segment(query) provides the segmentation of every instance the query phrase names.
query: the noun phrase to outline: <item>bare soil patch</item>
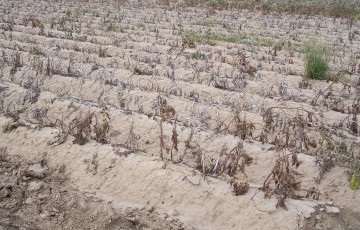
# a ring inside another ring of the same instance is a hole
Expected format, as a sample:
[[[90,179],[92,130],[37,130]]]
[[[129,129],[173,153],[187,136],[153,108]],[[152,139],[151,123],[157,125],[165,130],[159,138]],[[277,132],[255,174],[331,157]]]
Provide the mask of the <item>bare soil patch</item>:
[[[107,4],[97,1],[33,1],[9,2],[0,0],[0,161],[0,226],[4,229],[327,229],[359,229],[360,143],[360,125],[358,116],[360,111],[360,21],[353,15],[348,17],[329,14],[330,4],[323,15],[305,14],[291,9],[276,12],[274,3],[267,10],[262,3],[234,8],[224,0],[195,9],[189,2],[165,2],[159,5],[152,2],[118,1]],[[306,78],[304,44],[313,40],[325,46],[330,71],[319,80]]]

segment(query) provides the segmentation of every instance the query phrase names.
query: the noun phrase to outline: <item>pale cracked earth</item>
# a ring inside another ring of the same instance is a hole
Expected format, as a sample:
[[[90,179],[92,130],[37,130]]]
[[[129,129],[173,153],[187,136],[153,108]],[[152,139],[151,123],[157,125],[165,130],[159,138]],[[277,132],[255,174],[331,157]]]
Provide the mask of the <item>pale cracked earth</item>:
[[[351,164],[360,158],[359,131],[356,115],[358,108],[358,69],[360,54],[360,20],[350,26],[347,19],[294,15],[266,14],[241,10],[225,11],[174,7],[170,11],[163,6],[75,1],[44,1],[38,0],[10,1],[0,0],[0,70],[0,229],[360,229],[360,192],[349,187]],[[302,43],[315,38],[331,47],[331,66],[337,82],[305,79]],[[236,194],[234,186],[243,189]]]

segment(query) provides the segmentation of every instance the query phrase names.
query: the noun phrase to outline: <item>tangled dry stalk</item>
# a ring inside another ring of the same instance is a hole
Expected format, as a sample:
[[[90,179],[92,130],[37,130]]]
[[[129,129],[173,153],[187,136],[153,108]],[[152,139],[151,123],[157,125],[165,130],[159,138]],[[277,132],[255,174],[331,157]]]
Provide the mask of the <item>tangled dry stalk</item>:
[[[297,168],[304,166],[298,158],[305,156],[312,157],[318,168],[315,180],[319,184],[335,166],[349,169],[349,187],[359,189],[359,139],[360,129],[358,120],[359,106],[359,26],[352,13],[360,6],[355,2],[353,6],[337,3],[326,5],[322,2],[311,7],[307,4],[281,2],[277,5],[258,1],[239,3],[232,1],[212,1],[208,5],[201,1],[168,1],[155,8],[146,8],[141,1],[137,7],[125,2],[117,2],[117,10],[98,3],[92,3],[90,8],[81,7],[78,3],[52,2],[47,10],[39,7],[39,13],[24,14],[25,7],[13,2],[23,14],[14,14],[12,3],[2,4],[0,78],[1,114],[11,120],[3,128],[4,133],[10,133],[22,126],[32,129],[57,128],[57,137],[51,144],[61,145],[72,138],[72,143],[83,146],[92,141],[125,149],[120,156],[135,153],[160,157],[161,161],[190,166],[204,178],[210,177],[228,181],[235,196],[244,195],[253,188],[250,184],[259,180],[250,175],[268,152],[275,152],[274,165],[261,187],[266,197],[277,196],[277,206],[286,209],[285,200],[311,198],[317,191],[310,189],[307,196],[301,195],[301,180]],[[321,38],[329,47],[331,71],[326,76],[327,82],[306,78],[304,72],[304,37]],[[228,9],[255,9],[270,15],[261,18],[245,10],[229,10]],[[313,14],[321,8],[323,14],[334,18],[319,18]],[[196,10],[185,7],[206,4],[205,9]]]

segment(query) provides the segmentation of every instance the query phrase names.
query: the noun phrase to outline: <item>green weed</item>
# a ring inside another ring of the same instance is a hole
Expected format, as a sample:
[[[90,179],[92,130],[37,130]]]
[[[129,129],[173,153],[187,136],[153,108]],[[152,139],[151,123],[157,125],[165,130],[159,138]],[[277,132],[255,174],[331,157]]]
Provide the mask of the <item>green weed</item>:
[[[86,13],[89,14],[94,14],[95,12],[95,10],[89,7],[85,7],[83,8],[79,8],[75,10],[75,14],[78,18],[81,14],[85,15]]]
[[[107,24],[106,25],[106,30],[108,31],[112,31],[116,32],[118,31],[122,31],[123,29],[122,25],[118,23],[109,23]]]
[[[2,24],[0,25],[0,29],[7,31],[13,31],[14,23],[13,21],[10,21],[5,24]]]
[[[206,26],[212,26],[216,25],[221,24],[221,21],[220,21],[213,19],[200,19],[194,22],[195,25]]]
[[[144,28],[145,27],[145,23],[141,22],[139,22],[135,25],[139,28],[141,27]]]
[[[107,135],[109,133],[110,127],[109,122],[105,119],[102,120],[104,121],[100,124],[97,124],[95,128],[96,137],[95,139],[100,143],[104,143],[104,144],[108,142]]]
[[[322,80],[326,80],[330,69],[329,65],[329,61],[330,51],[329,47],[325,45],[315,41],[311,41],[304,44],[305,60],[304,59],[305,69],[305,76],[312,79]]]
[[[191,58],[194,59],[201,60],[199,59],[203,60],[207,57],[206,56],[198,51],[191,53]]]
[[[94,53],[94,49],[90,48],[85,48],[84,51],[87,55],[88,54]]]
[[[358,20],[360,20],[360,13],[356,14],[355,18]]]
[[[350,180],[350,187],[351,189],[356,190],[360,188],[360,162],[358,161],[359,162],[355,163],[351,173]]]
[[[207,43],[221,42],[238,43],[251,43],[252,45],[263,46],[270,46],[272,45],[272,41],[270,39],[260,38],[251,35],[241,34],[229,33],[231,34],[224,34],[212,32],[213,33],[205,33],[207,34],[197,32],[192,30],[188,30],[183,33],[184,40],[202,44]]]
[[[67,28],[65,31],[65,36],[66,34],[67,39],[72,39],[73,37],[73,30],[71,28]]]

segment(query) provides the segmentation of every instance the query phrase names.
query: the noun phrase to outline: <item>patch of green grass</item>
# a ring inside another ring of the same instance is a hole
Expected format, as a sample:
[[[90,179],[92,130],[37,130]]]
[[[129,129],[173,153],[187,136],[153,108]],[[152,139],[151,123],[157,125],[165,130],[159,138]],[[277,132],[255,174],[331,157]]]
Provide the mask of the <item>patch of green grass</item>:
[[[11,21],[9,22],[5,23],[7,24],[2,24],[0,25],[0,29],[2,29],[6,31],[13,31],[14,23],[15,22]]]
[[[75,10],[75,14],[78,18],[81,14],[86,14],[86,13],[90,14],[94,14],[95,12],[95,10],[89,7],[84,7],[82,8],[78,8]]]
[[[304,59],[305,69],[305,76],[312,79],[321,80],[326,80],[330,69],[329,65],[330,51],[329,47],[316,41],[311,41],[304,44],[305,60]]]
[[[188,30],[183,33],[183,35],[186,40],[190,40],[194,42],[194,43],[198,43],[203,44],[209,42],[219,42],[240,43],[249,43],[254,45],[263,46],[270,46],[272,45],[272,41],[270,39],[260,38],[251,35],[251,36],[243,34],[236,34],[232,33],[228,34],[214,33],[216,32],[206,34],[200,33],[192,30]]]
[[[228,5],[229,1],[228,3],[228,0],[208,0],[208,4],[210,5],[217,6],[225,7],[224,6]]]
[[[70,28],[66,28],[68,29],[64,29],[66,30],[64,31],[66,36],[68,39],[72,39],[73,37],[73,30]]]
[[[105,26],[107,31],[116,31],[114,32],[118,31],[120,31],[124,28],[123,27],[121,24],[117,23],[107,23]]]
[[[212,26],[216,25],[221,24],[221,21],[219,21],[215,19],[200,19],[198,20],[193,23],[194,25],[207,26]]]
[[[273,41],[270,39],[265,38],[253,37],[251,36],[247,38],[248,40],[249,42],[250,40],[251,45],[260,46],[271,46],[273,45]]]
[[[145,23],[143,22],[140,22],[136,23],[136,25],[138,28],[143,27],[145,27]]]
[[[228,4],[228,1],[226,0],[218,0],[218,3],[222,5],[224,5]]]
[[[44,24],[50,24],[51,19],[49,18],[45,18],[40,21]]]
[[[360,13],[359,13],[355,15],[355,18],[358,20],[360,20]]]
[[[191,53],[191,58],[194,59],[201,60],[199,59],[203,60],[207,57],[206,56],[200,52],[198,51]]]
[[[244,38],[245,40],[246,36],[235,34],[226,34],[214,33],[210,33],[210,34],[206,36],[210,39],[209,40],[224,42],[235,43],[240,43]]]
[[[89,48],[85,48],[84,51],[85,53],[90,54],[95,52],[93,48],[87,47]]]
[[[85,14],[86,13],[91,14],[95,13],[95,10],[89,7],[85,7],[80,10]]]
[[[195,43],[204,43],[205,41],[205,37],[204,35],[191,30],[187,30],[185,31],[184,31],[183,35],[184,39],[191,41]]]
[[[350,177],[350,188],[354,190],[356,190],[360,188],[360,162],[358,161],[354,164]]]
[[[350,182],[350,188],[354,190],[355,190],[359,189],[360,185],[360,173],[355,173],[351,175]]]

